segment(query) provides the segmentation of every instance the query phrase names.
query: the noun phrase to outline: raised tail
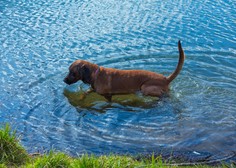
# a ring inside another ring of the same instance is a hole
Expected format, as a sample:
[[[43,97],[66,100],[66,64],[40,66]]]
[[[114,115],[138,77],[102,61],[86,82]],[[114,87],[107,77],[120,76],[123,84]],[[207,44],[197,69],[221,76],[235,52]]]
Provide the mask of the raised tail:
[[[168,83],[169,83],[177,77],[181,70],[184,63],[185,55],[181,45],[180,39],[178,42],[179,57],[179,59],[178,64],[175,70],[172,74],[167,77],[167,79]]]

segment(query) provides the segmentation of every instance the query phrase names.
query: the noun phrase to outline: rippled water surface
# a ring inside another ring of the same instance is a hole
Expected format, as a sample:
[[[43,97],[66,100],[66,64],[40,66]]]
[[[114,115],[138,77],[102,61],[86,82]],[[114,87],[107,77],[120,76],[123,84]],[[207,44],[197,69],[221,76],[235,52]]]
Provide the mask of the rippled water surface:
[[[182,151],[191,151],[226,154],[236,150],[236,2],[232,0],[220,0],[216,1],[204,0],[164,1],[152,0],[144,2],[140,0],[132,0],[120,2],[113,0],[58,0],[54,1],[38,0],[33,1],[23,0],[0,0],[0,9],[0,119],[1,123],[9,122],[21,136],[23,145],[31,152],[53,149],[66,151],[71,154],[80,154],[84,152],[99,154],[108,153],[142,153],[165,150]],[[178,60],[177,42],[180,38],[186,54],[186,60],[182,72],[172,83],[169,95],[159,100],[139,95],[116,96],[113,103],[108,103],[100,96],[96,94],[90,94],[83,102],[79,97],[82,92],[88,87],[80,82],[68,87],[63,83],[63,79],[68,71],[68,67],[75,59],[82,59],[93,62],[101,66],[123,69],[144,69],[168,75],[174,70]]]

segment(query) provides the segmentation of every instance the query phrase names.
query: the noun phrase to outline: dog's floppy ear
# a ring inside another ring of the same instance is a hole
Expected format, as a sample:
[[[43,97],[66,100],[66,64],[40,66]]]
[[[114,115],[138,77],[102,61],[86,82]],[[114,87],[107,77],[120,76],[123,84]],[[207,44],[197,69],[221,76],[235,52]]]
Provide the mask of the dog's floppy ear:
[[[91,84],[91,74],[90,70],[86,65],[82,65],[80,69],[79,70],[81,78],[81,79],[84,83]]]

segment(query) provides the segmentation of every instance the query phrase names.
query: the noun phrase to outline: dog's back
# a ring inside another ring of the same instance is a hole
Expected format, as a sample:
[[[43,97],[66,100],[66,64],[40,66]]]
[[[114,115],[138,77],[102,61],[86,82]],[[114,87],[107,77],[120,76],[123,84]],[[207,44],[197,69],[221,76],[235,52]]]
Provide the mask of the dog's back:
[[[100,71],[95,84],[95,89],[97,92],[101,92],[107,94],[119,94],[134,93],[141,90],[142,85],[146,83],[151,81],[156,82],[154,83],[161,86],[165,86],[168,82],[165,76],[150,71],[140,70],[122,70],[110,68],[106,68],[100,67]],[[101,84],[104,86],[100,87],[97,86]]]

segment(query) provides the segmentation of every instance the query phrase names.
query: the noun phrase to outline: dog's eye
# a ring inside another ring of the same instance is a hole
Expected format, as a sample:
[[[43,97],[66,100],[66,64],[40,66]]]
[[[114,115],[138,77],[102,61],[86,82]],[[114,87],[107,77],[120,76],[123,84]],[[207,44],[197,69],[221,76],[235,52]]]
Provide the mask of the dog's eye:
[[[72,73],[71,71],[70,76],[75,77],[75,73],[73,71]]]

